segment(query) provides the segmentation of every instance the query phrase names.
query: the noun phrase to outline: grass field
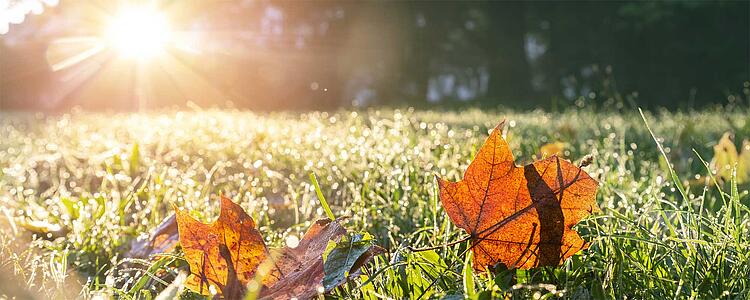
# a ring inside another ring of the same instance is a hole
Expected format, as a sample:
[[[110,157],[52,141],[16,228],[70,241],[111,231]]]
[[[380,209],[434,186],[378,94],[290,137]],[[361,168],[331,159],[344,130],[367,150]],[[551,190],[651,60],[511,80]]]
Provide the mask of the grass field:
[[[308,175],[314,171],[335,216],[348,216],[347,229],[371,232],[388,252],[366,268],[366,276],[332,292],[331,298],[459,298],[464,294],[474,297],[658,299],[750,299],[750,219],[748,185],[705,176],[708,172],[698,155],[710,162],[714,146],[725,131],[733,132],[739,141],[750,136],[748,111],[716,109],[686,113],[650,112],[645,116],[677,175],[673,176],[638,112],[569,111],[562,113],[491,111],[438,112],[405,110],[340,111],[333,113],[282,113],[262,114],[234,111],[217,111],[116,114],[76,113],[49,117],[27,114],[0,114],[0,202],[2,207],[0,243],[0,293],[53,299],[68,296],[150,299],[160,293],[186,265],[179,255],[136,261],[124,257],[132,240],[150,230],[171,213],[171,204],[192,209],[206,221],[218,216],[217,194],[224,193],[238,202],[254,217],[269,246],[281,246],[288,235],[300,236],[314,220],[326,217]],[[557,268],[501,271],[493,275],[464,272],[464,243],[422,252],[410,252],[405,246],[425,247],[444,244],[466,236],[452,225],[437,199],[436,173],[453,180],[459,179],[491,127],[507,118],[507,136],[519,164],[538,158],[540,145],[558,140],[566,144],[564,155],[575,162],[590,153],[595,159],[586,169],[600,184],[596,200],[603,211],[579,224],[576,230],[594,245]],[[184,291],[185,300],[201,297]]]

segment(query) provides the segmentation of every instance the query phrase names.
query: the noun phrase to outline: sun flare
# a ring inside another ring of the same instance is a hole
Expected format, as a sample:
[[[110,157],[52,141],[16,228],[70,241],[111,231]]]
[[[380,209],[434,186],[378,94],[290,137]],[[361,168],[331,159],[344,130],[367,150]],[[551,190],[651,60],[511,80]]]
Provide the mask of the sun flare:
[[[106,32],[106,36],[111,46],[119,52],[119,54],[125,57],[137,59],[145,59],[153,57],[163,52],[170,40],[171,36],[169,25],[164,15],[154,10],[146,8],[130,8],[123,11],[112,20]]]

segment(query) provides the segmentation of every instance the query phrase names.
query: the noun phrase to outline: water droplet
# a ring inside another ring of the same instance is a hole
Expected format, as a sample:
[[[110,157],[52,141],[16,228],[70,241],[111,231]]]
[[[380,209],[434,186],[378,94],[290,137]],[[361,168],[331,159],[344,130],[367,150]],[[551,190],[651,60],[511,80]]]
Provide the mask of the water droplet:
[[[299,238],[295,235],[290,235],[286,238],[285,242],[286,246],[290,248],[295,248],[299,246]]]

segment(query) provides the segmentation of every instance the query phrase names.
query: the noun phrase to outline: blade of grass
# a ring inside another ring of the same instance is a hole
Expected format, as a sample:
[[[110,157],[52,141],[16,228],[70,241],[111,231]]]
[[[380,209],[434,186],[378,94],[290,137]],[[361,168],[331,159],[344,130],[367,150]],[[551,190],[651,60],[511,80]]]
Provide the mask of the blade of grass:
[[[463,283],[464,293],[467,297],[471,298],[476,294],[475,285],[473,274],[472,261],[472,251],[466,255],[462,272],[463,278]]]
[[[331,220],[335,220],[335,217],[326,200],[321,190],[317,180],[316,176],[312,171],[309,175],[310,179],[313,184],[318,198],[327,215]]]

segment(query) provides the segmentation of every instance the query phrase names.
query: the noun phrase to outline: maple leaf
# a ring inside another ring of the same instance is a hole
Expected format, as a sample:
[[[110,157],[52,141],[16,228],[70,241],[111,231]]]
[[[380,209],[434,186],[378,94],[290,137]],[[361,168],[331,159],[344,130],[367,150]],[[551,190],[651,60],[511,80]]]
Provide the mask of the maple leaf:
[[[177,210],[176,217],[179,233],[179,240],[190,269],[190,274],[186,280],[185,285],[192,290],[205,295],[210,295],[212,290],[227,299],[241,298],[248,283],[258,279],[262,286],[256,295],[258,299],[287,299],[292,298],[305,299],[312,298],[322,292],[327,292],[344,282],[343,280],[334,285],[323,287],[323,280],[325,275],[323,254],[329,243],[340,241],[347,233],[338,220],[323,219],[316,222],[311,226],[296,246],[277,249],[267,248],[252,218],[238,205],[222,196],[220,217],[213,223],[205,224],[194,219],[186,212]],[[372,244],[366,253],[358,253],[356,259],[361,263],[351,267],[349,271],[354,274],[375,255],[379,254],[379,247]],[[270,266],[267,271],[260,271],[265,266]]]
[[[238,205],[227,198],[221,196],[221,210],[219,218],[211,224],[206,224],[192,218],[186,211],[176,209],[176,217],[179,234],[179,241],[184,252],[184,256],[190,267],[190,274],[184,284],[192,290],[204,295],[210,295],[214,292],[223,294],[227,298],[239,297],[244,291],[242,287],[253,278],[258,267],[268,257],[268,251],[262,237],[256,228],[254,220]]]
[[[523,166],[516,166],[510,148],[501,134],[504,120],[491,133],[467,169],[461,181],[451,182],[438,177],[441,202],[453,223],[470,234],[474,268],[483,272],[500,262],[511,268],[515,267],[526,269],[539,266],[558,266],[566,259],[589,245],[571,227],[598,209],[595,202],[597,182],[584,171],[567,160],[554,156]]]

